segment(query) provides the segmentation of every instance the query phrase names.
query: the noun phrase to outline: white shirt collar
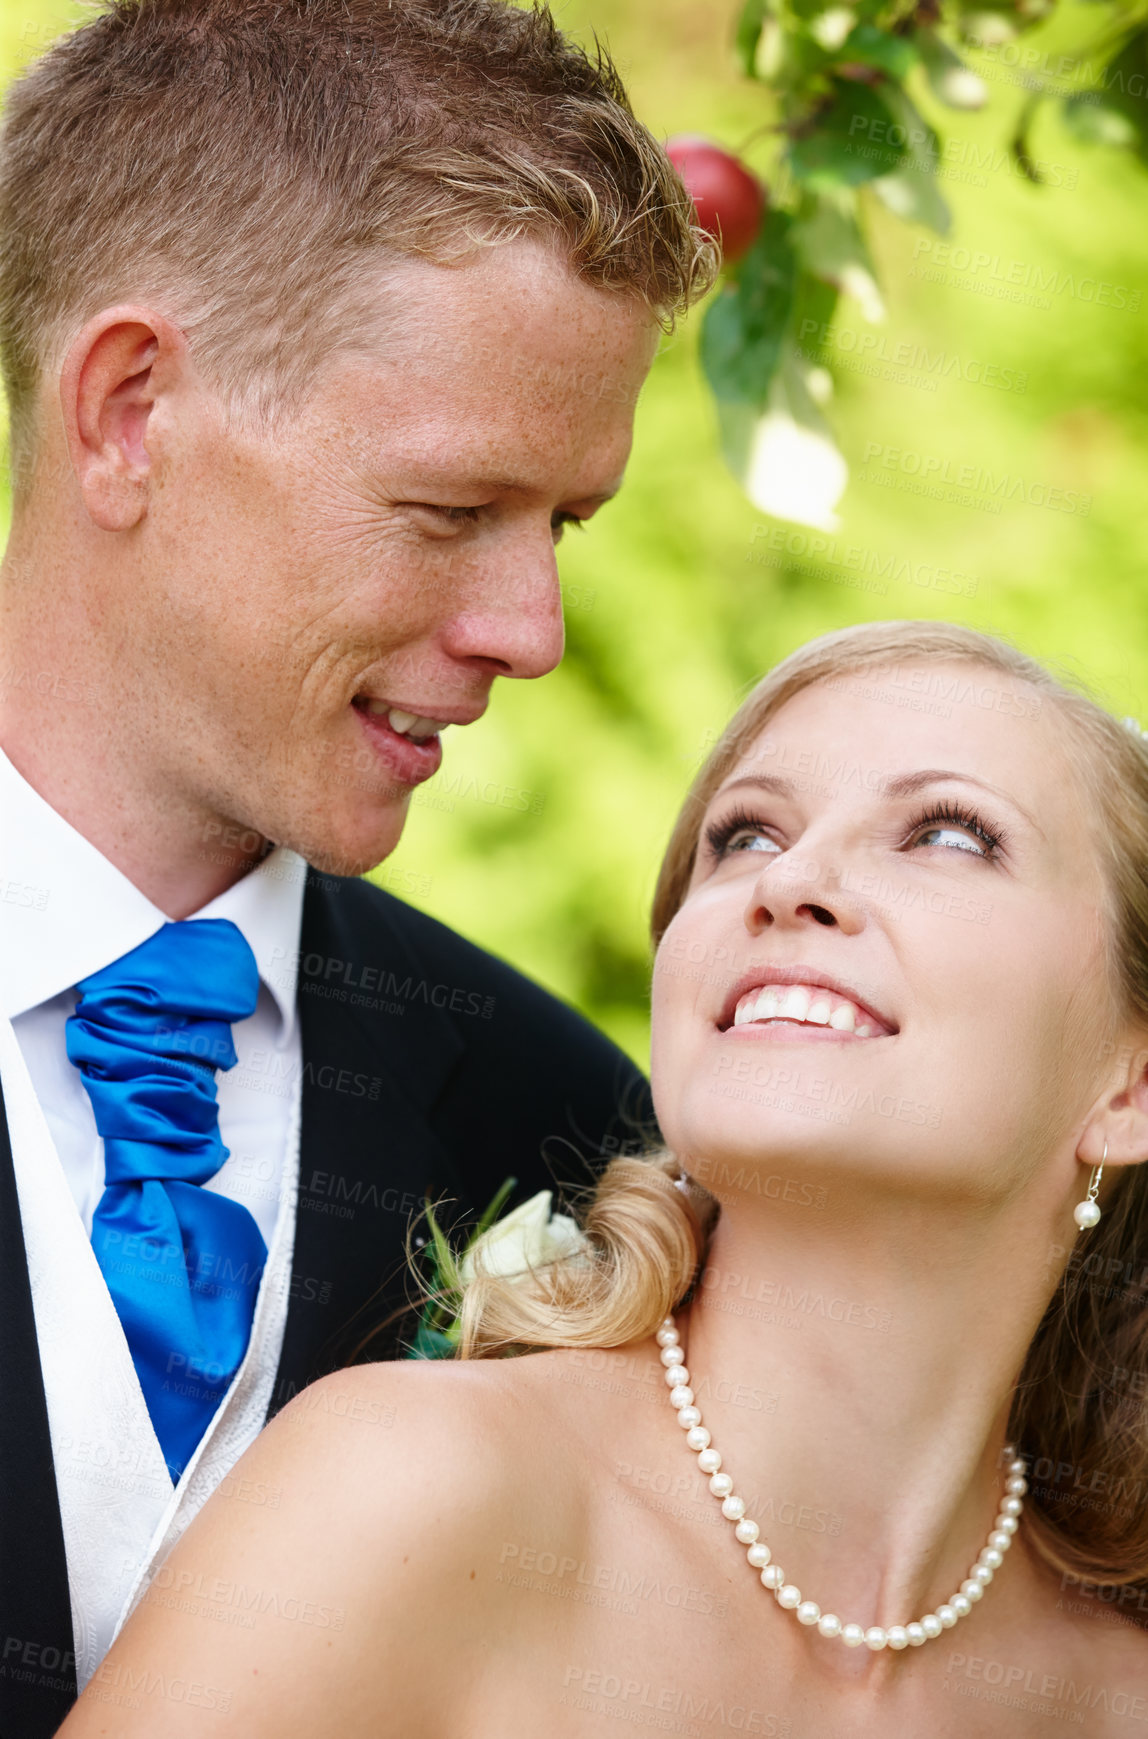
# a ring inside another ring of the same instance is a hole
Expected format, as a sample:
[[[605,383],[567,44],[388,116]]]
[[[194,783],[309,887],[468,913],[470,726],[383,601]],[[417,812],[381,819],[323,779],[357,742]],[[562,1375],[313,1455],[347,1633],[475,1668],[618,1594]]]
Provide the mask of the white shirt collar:
[[[169,921],[164,913],[36,792],[0,751],[0,1012],[11,1019],[61,993],[142,943]],[[298,951],[306,865],[295,852],[278,847],[255,869],[193,916],[231,919],[243,933],[255,956],[261,980],[273,996],[283,1023],[279,1043],[287,1043],[294,1029]]]

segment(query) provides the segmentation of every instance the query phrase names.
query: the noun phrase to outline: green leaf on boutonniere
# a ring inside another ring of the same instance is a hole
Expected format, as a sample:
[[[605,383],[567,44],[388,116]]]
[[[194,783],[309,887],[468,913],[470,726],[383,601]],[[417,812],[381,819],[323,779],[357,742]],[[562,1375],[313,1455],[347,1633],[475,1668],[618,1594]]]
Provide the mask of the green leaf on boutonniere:
[[[457,1316],[462,1292],[461,1264],[466,1254],[495,1221],[503,1205],[517,1184],[517,1178],[507,1177],[482,1214],[461,1255],[456,1254],[436,1217],[429,1198],[425,1204],[425,1216],[430,1236],[425,1252],[430,1265],[429,1292],[415,1334],[406,1354],[409,1359],[433,1359],[455,1357],[459,1335]]]
[[[412,1359],[424,1360],[450,1358],[454,1357],[457,1349],[457,1340],[444,1332],[420,1323],[408,1356]]]

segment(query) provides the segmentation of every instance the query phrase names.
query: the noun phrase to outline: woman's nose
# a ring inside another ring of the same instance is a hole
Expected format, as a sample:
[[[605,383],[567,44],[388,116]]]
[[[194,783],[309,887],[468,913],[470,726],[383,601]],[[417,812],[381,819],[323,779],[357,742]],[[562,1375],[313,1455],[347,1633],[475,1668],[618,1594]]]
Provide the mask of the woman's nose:
[[[771,927],[796,928],[813,924],[853,931],[860,928],[863,920],[856,904],[844,891],[840,869],[821,857],[798,851],[781,854],[766,864],[755,879],[745,910],[745,926],[752,935]]]

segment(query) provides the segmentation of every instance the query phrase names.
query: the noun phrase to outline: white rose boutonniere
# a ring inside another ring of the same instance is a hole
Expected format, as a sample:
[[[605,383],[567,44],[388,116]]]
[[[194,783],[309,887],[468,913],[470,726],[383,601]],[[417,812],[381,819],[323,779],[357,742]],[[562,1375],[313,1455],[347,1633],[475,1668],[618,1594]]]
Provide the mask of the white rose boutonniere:
[[[517,1181],[508,1177],[489,1206],[461,1255],[456,1255],[427,1202],[426,1217],[431,1236],[427,1252],[430,1263],[429,1295],[408,1356],[419,1359],[453,1357],[459,1338],[458,1308],[462,1291],[481,1274],[512,1281],[554,1261],[576,1257],[588,1250],[588,1241],[572,1216],[551,1213],[552,1192],[544,1189],[500,1220],[496,1215]]]
[[[462,1283],[469,1284],[477,1275],[476,1255],[481,1252],[481,1271],[492,1276],[512,1278],[550,1262],[574,1255],[586,1249],[585,1236],[571,1216],[551,1213],[552,1191],[542,1190],[503,1219],[497,1220],[469,1246],[460,1264],[459,1272]]]

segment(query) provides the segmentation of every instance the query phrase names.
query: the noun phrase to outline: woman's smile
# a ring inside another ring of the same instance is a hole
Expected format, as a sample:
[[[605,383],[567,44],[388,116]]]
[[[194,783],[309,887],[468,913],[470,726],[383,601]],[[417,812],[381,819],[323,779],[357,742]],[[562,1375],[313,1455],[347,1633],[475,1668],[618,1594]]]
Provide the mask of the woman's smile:
[[[763,966],[748,973],[731,992],[718,1023],[720,1030],[758,1036],[763,1031],[823,1040],[866,1039],[894,1036],[898,1025],[877,1011],[852,988],[809,966],[775,967]]]

